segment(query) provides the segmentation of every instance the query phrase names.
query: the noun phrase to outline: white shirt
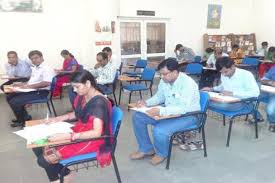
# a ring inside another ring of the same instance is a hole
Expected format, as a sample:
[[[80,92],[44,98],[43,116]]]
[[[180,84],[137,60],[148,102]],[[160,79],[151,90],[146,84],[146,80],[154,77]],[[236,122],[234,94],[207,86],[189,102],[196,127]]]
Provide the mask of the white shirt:
[[[100,67],[96,69],[91,69],[90,71],[95,78],[96,78],[97,84],[102,84],[102,85],[111,83],[113,82],[115,77],[116,71],[112,66],[113,66],[109,61],[104,67]]]
[[[224,91],[228,91],[233,92],[233,96],[240,97],[238,98],[243,98],[258,97],[260,93],[259,87],[252,73],[248,71],[242,69],[236,68],[235,72],[231,78],[221,75],[221,83],[220,85],[213,88],[216,91],[220,91],[220,92]]]
[[[213,68],[216,68],[215,63],[216,65],[216,60],[215,55],[213,52],[209,57],[207,61],[208,66],[209,65],[213,65]],[[222,57],[228,57],[229,55],[225,53],[222,53]]]
[[[31,69],[32,70],[30,80],[28,82],[29,85],[34,84],[36,84],[44,81],[49,82],[51,83],[53,78],[55,75],[55,74],[54,70],[46,66],[44,62],[43,62],[38,66],[33,65],[32,64]],[[42,88],[41,89],[51,90],[49,85],[48,87]]]

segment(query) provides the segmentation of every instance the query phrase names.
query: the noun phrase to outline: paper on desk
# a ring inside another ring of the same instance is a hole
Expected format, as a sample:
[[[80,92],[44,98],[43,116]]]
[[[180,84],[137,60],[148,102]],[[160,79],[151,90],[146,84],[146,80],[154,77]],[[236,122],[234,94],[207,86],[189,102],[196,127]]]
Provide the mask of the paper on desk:
[[[153,108],[158,108],[159,109],[162,107],[160,106],[156,106],[152,107],[139,107],[141,108],[135,107],[129,109],[137,111],[139,112],[146,113],[146,111],[147,111]]]
[[[261,85],[261,90],[271,93],[275,93],[275,87],[270,86],[266,85]]]
[[[13,90],[17,92],[27,92],[36,91],[36,89],[24,88],[17,87],[13,87]]]
[[[72,132],[72,130],[71,128],[73,125],[69,123],[65,122],[55,122],[57,123],[45,124],[41,124],[28,127],[26,127],[22,130],[14,132],[16,134],[22,137],[27,140],[28,145],[29,144],[38,140],[47,138],[55,134],[62,133],[68,133]]]
[[[219,94],[221,93],[212,92],[208,92],[208,93],[210,97],[210,98],[214,98],[218,99],[223,102],[233,102],[239,100],[239,98],[230,96],[226,96]]]

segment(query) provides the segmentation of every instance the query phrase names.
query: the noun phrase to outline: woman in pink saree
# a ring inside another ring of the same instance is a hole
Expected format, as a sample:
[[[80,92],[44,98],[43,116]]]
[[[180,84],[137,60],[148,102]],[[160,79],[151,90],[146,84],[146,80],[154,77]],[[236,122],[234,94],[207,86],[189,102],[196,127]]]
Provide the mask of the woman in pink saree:
[[[62,69],[55,69],[55,72],[58,73],[57,78],[57,79],[53,94],[53,97],[60,97],[62,92],[62,87],[64,83],[69,83],[70,81],[71,74],[79,70],[79,65],[78,63],[72,54],[67,50],[62,50],[61,53],[61,55],[64,59],[63,65]]]

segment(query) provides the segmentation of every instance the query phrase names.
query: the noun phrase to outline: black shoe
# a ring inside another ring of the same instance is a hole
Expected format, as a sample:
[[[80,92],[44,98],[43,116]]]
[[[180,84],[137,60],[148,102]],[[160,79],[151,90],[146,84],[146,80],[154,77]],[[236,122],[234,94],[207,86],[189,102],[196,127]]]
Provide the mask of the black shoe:
[[[16,122],[18,123],[13,123],[9,125],[13,128],[18,127],[22,127],[24,125],[22,123]]]
[[[12,123],[19,123],[17,119],[12,119]]]

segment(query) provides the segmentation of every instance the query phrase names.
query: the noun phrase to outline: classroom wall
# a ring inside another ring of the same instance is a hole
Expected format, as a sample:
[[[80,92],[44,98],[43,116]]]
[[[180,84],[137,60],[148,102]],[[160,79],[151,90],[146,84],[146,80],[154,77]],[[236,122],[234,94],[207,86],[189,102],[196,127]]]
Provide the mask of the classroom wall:
[[[91,1],[67,0],[43,0],[43,13],[15,12],[0,12],[1,31],[0,38],[0,63],[0,73],[4,73],[4,65],[7,61],[6,53],[10,50],[14,50],[18,52],[19,56],[26,58],[29,51],[33,49],[37,49],[43,52],[45,61],[49,63],[53,68],[61,67],[63,59],[60,55],[60,51],[63,49],[67,49],[72,52],[80,63],[88,67],[93,65],[96,61],[95,56],[97,49],[95,45],[94,26],[95,20],[102,20],[111,19],[117,16],[118,6],[119,5],[118,0],[95,0]]]
[[[275,6],[275,1],[269,0],[253,0],[253,19],[254,29],[255,29],[258,46],[260,46],[261,42],[265,41],[269,41],[269,46],[275,46],[275,22],[274,24],[275,16],[274,12]]]
[[[4,72],[4,64],[7,60],[6,55],[7,51],[14,50],[18,52],[20,57],[27,57],[28,52],[33,49],[38,49],[43,52],[45,60],[53,67],[61,67],[62,59],[59,52],[63,49],[67,49],[71,51],[80,63],[88,67],[93,66],[96,61],[94,56],[102,47],[95,46],[96,35],[94,31],[94,27],[95,19],[104,22],[115,20],[117,16],[136,16],[136,10],[152,10],[156,11],[156,17],[169,18],[169,28],[167,40],[168,48],[168,56],[172,55],[175,44],[180,43],[193,48],[197,54],[202,54],[202,37],[204,33],[215,34],[240,33],[251,33],[253,29],[253,0],[191,0],[140,0],[135,2],[127,0],[98,0],[86,1],[72,0],[43,0],[43,13],[30,13],[0,12],[1,31],[0,38],[1,42],[0,51],[0,73]],[[206,29],[207,17],[207,7],[208,3],[223,4],[221,24],[221,29]],[[112,39],[113,45],[117,45],[118,39],[118,32],[112,35]],[[119,47],[113,47],[115,55],[119,51]]]
[[[120,0],[120,16],[136,16],[136,10],[151,10],[156,11],[156,17],[170,18],[170,28],[168,36],[169,43],[168,56],[172,55],[174,47],[178,42],[194,49],[197,54],[201,54],[203,50],[203,41],[202,37],[204,33],[212,34],[243,33],[252,33],[253,27],[252,22],[252,0],[191,0],[168,0],[139,0],[133,7],[133,2],[128,0]],[[221,25],[220,29],[206,29],[207,21],[207,14],[208,4],[222,4],[222,8]]]

